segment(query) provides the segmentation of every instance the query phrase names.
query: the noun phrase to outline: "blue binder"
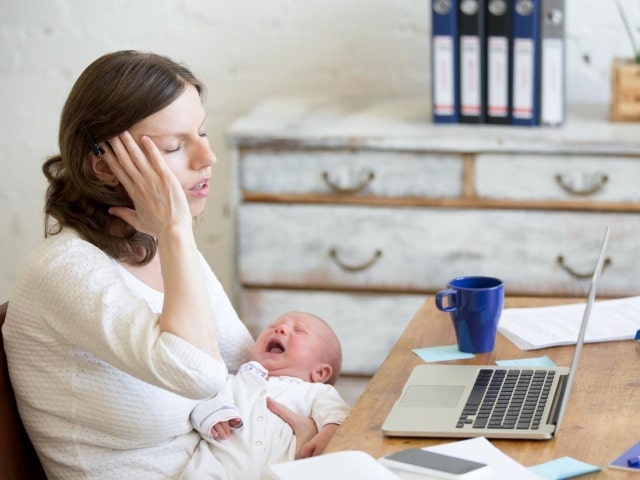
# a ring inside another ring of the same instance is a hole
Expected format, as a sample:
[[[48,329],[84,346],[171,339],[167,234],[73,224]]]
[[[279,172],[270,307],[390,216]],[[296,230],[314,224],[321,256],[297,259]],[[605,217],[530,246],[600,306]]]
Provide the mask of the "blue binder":
[[[513,125],[534,126],[539,124],[540,70],[539,64],[540,60],[540,6],[541,0],[513,0],[512,12],[513,16],[511,42],[511,69],[512,86],[511,93],[512,97],[511,102],[512,109],[511,114]]]
[[[459,119],[458,72],[457,31],[457,0],[432,0],[432,40],[431,49],[432,117],[434,123],[457,123]]]

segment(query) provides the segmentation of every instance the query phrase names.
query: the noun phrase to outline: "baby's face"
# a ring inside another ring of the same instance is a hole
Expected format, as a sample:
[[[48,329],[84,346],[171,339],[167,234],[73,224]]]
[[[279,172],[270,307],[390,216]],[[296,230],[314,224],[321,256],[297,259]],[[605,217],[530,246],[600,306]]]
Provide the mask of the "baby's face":
[[[310,315],[300,312],[290,312],[280,317],[266,328],[258,337],[253,348],[253,358],[264,366],[269,372],[271,376],[288,376],[297,377],[310,382],[326,381],[322,374],[318,375],[322,368],[326,368],[329,364],[324,361],[326,348],[332,340],[332,335],[327,326],[320,320]]]

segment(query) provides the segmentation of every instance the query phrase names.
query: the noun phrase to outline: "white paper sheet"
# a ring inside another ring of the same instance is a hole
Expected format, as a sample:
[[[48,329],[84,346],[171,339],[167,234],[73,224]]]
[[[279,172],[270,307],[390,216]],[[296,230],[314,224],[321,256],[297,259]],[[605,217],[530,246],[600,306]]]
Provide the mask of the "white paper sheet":
[[[438,480],[438,477],[423,475],[387,468],[368,454],[360,451],[342,451],[270,466],[270,472],[274,479],[285,480],[358,480],[362,479],[371,480]],[[425,448],[423,449],[489,464],[489,468],[473,474],[473,480],[543,480],[543,479],[495,447],[484,437],[463,440]]]
[[[498,331],[523,350],[530,350],[554,346],[575,344],[585,309],[585,303],[545,307],[525,308],[513,308],[504,310],[500,319]],[[620,299],[596,301],[592,308],[584,342],[600,342],[633,339],[637,330],[640,329],[640,296]]]
[[[271,478],[279,480],[338,480],[342,479],[355,480],[363,479],[372,480],[398,480],[399,478],[368,454],[360,451],[341,451],[294,461],[269,466]]]

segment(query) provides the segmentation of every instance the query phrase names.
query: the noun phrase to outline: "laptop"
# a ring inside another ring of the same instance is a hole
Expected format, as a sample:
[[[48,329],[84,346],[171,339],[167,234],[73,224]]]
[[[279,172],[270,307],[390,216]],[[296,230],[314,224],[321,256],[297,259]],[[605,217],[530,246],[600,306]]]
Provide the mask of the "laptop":
[[[585,336],[588,322],[602,268],[609,239],[609,228],[607,227],[591,282],[583,317],[570,367],[509,367],[490,365],[438,365],[428,364],[415,366],[403,388],[402,393],[389,412],[382,426],[383,433],[387,436],[431,437],[477,437],[519,439],[551,439],[558,430],[567,406]]]

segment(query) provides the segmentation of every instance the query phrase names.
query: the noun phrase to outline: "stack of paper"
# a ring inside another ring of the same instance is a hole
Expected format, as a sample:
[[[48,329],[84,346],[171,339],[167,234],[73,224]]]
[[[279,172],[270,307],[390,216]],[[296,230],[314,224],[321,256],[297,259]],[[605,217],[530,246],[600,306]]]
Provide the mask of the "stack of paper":
[[[585,308],[585,303],[555,306],[531,308],[513,308],[504,310],[500,319],[499,332],[523,350],[539,349],[554,346],[575,344]],[[630,297],[621,299],[598,301],[593,305],[585,338],[585,342],[600,342],[633,339],[636,331],[640,328],[640,297]]]

